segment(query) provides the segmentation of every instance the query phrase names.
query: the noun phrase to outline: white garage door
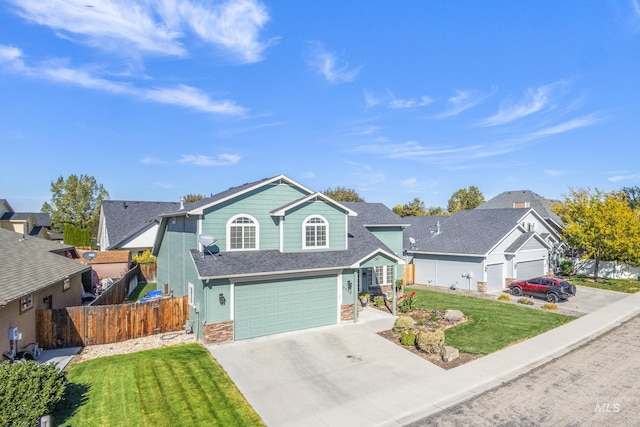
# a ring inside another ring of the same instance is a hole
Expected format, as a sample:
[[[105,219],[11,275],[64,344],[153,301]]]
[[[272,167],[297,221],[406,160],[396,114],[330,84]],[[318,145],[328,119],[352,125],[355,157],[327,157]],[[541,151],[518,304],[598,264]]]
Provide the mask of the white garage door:
[[[532,261],[520,262],[517,265],[517,280],[524,280],[544,275],[545,274],[544,267],[544,260],[536,260]]]
[[[487,291],[501,290],[504,286],[503,264],[495,264],[487,266]]]

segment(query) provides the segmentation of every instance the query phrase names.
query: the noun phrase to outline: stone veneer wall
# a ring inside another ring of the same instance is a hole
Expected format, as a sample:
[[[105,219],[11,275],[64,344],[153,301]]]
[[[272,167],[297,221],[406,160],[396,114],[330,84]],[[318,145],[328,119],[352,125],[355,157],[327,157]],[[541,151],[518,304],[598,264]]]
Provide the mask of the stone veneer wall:
[[[345,304],[341,305],[341,312],[340,317],[341,321],[346,321],[353,320],[354,318],[354,305],[352,304]]]
[[[222,343],[226,342],[233,341],[234,337],[234,332],[233,327],[234,323],[232,320],[223,322],[207,324],[203,326],[203,342],[206,344],[218,343]]]

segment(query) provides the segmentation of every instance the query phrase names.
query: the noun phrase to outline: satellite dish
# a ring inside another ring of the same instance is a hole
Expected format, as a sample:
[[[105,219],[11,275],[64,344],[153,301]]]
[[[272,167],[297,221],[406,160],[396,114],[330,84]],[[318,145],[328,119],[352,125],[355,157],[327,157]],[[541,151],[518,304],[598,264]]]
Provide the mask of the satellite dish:
[[[416,244],[416,240],[412,237],[409,237],[409,241],[411,245],[415,245]]]
[[[92,251],[87,251],[89,252],[84,252],[82,255],[83,258],[89,261],[90,261],[96,258],[97,257],[97,253]]]
[[[199,235],[198,236],[198,242],[204,246],[205,248],[210,246],[217,242],[216,238],[210,235],[201,234]]]

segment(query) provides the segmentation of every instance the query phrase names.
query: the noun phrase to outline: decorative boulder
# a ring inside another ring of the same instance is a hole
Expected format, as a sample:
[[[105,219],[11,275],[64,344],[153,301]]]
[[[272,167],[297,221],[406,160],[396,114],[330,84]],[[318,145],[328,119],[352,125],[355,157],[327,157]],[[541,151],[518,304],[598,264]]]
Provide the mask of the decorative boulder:
[[[444,362],[449,362],[459,358],[459,350],[456,348],[449,346],[444,346],[441,351],[441,357]]]
[[[461,311],[457,310],[446,310],[444,314],[444,319],[451,322],[459,322],[463,320],[464,319],[464,315]]]

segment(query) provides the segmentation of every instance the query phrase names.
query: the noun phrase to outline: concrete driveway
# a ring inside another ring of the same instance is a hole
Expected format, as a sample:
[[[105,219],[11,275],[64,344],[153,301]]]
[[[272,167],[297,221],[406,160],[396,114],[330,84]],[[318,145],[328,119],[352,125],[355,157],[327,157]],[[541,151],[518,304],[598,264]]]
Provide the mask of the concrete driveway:
[[[388,314],[382,319],[343,324],[207,347],[226,371],[242,393],[268,426],[369,426],[382,424],[387,416],[392,419],[395,414],[404,412],[405,395],[402,391],[404,386],[420,378],[428,378],[444,370],[377,335],[377,331],[391,328],[394,318]]]

